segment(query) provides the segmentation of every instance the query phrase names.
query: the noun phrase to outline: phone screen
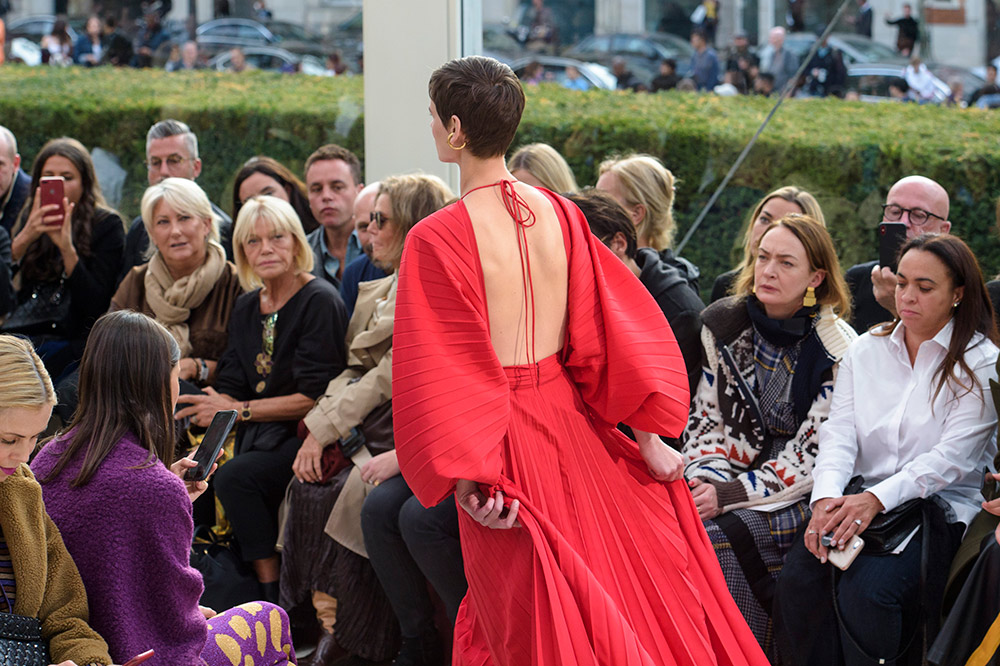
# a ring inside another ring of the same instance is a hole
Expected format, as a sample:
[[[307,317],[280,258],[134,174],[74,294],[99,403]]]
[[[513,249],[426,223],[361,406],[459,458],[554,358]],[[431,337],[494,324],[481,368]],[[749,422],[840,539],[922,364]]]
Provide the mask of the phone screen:
[[[186,470],[185,479],[191,481],[200,481],[206,478],[224,443],[236,420],[237,414],[236,410],[223,410],[216,413],[194,456],[197,466]]]
[[[58,214],[62,217],[65,213],[63,208],[64,188],[64,179],[61,177],[45,177],[40,180],[39,189],[41,201],[40,202],[41,206],[56,204],[59,206]]]

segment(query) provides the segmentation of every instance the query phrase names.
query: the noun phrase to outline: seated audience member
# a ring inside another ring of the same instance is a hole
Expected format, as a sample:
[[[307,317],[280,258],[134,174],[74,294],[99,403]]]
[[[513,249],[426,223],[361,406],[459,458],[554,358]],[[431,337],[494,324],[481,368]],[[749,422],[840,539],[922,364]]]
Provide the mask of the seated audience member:
[[[680,79],[676,71],[676,60],[669,58],[661,61],[659,69],[659,74],[652,79],[650,92],[668,91],[676,87]]]
[[[983,468],[992,460],[997,419],[989,382],[996,377],[997,330],[979,266],[969,248],[955,236],[924,234],[908,241],[900,253],[895,294],[896,319],[864,335],[849,348],[841,364],[829,419],[821,428],[819,452],[813,472],[812,517],[797,536],[779,579],[774,600],[776,641],[785,664],[894,663],[912,646],[916,651],[934,639],[948,567],[964,531],[980,507],[979,494]],[[912,523],[903,518],[895,532],[900,545],[882,550],[868,532],[874,519],[916,499]],[[858,535],[867,542],[848,569],[832,580],[825,535],[841,550]],[[840,612],[834,610],[834,590]]]
[[[186,124],[171,118],[155,123],[149,130],[146,139],[146,163],[148,184],[152,186],[169,177],[185,178],[194,182],[202,171],[202,162],[199,157],[197,137]],[[133,220],[127,233],[124,266],[119,277],[119,282],[132,267],[146,263],[149,240],[145,225],[140,215]],[[224,211],[213,203],[212,210],[219,219],[220,241],[229,260],[233,260],[232,241],[232,220]]]
[[[508,161],[507,167],[511,174],[520,181],[536,187],[543,187],[560,194],[566,194],[575,192],[579,189],[573,174],[564,158],[552,147],[543,143],[536,143],[523,146],[516,151]]]
[[[1000,86],[997,82],[997,67],[991,63],[986,65],[986,77],[984,85],[973,92],[968,102],[968,107],[987,108],[993,108],[1000,104]]]
[[[754,78],[754,85],[753,89],[754,93],[765,97],[769,97],[774,93],[775,87],[775,80],[774,75],[768,72],[761,72]]]
[[[203,589],[202,575],[188,564],[193,533],[192,502],[208,485],[203,481],[181,481],[186,470],[196,463],[184,458],[167,468],[166,461],[174,460],[173,409],[178,394],[179,348],[167,330],[145,315],[126,311],[105,314],[95,325],[80,367],[80,406],[69,429],[48,443],[31,463],[42,483],[45,504],[80,572],[89,602],[91,626],[106,639],[113,659],[119,664],[148,649],[156,650],[148,664],[178,666],[231,666],[234,662],[276,666],[288,663],[292,648],[287,617],[281,608],[259,601],[228,610],[220,615],[197,604]]]
[[[851,306],[833,242],[824,226],[811,217],[795,213],[783,216],[764,230],[756,249],[756,260],[742,269],[734,294],[710,305],[702,314],[705,365],[687,426],[681,438],[686,477],[734,598],[768,658],[775,661],[770,605],[776,578],[799,525],[808,517],[807,495],[819,443],[818,430],[829,414],[837,365],[857,335],[845,320]]]
[[[697,267],[685,259],[674,255],[671,249],[676,228],[672,212],[674,193],[674,175],[656,158],[649,155],[636,154],[624,157],[607,159],[599,167],[600,176],[595,187],[608,193],[625,209],[636,228],[638,247],[651,247],[657,251],[663,261],[677,268],[688,282],[693,290],[697,292],[700,273]]]
[[[0,439],[3,443],[0,453],[0,569],[1,611],[37,618],[53,661],[84,665],[111,664],[107,644],[90,626],[86,592],[78,571],[55,525],[46,513],[40,488],[27,464],[35,448],[39,434],[45,430],[56,399],[54,388],[42,362],[26,339],[0,334]]]
[[[92,14],[87,20],[84,33],[78,37],[74,47],[73,58],[76,64],[92,67],[101,64],[105,49],[104,24],[100,17]]]
[[[785,186],[771,192],[764,196],[754,208],[743,229],[743,259],[739,266],[718,276],[713,285],[710,301],[714,302],[733,293],[737,279],[745,267],[753,265],[756,261],[756,245],[764,231],[772,224],[786,215],[792,213],[804,214],[826,226],[822,210],[813,195],[795,186]]]
[[[693,396],[701,374],[701,315],[704,305],[698,295],[688,285],[687,281],[677,268],[661,260],[657,252],[651,248],[637,248],[635,227],[622,207],[608,194],[599,190],[591,190],[568,197],[580,208],[587,220],[591,230],[639,279],[654,298],[666,317],[680,348],[687,370],[690,388]]]
[[[113,15],[108,15],[105,20],[105,34],[107,39],[106,58],[107,62],[116,67],[123,67],[129,65],[134,54],[133,44],[131,39],[127,32],[117,25],[116,20]]]
[[[348,367],[330,382],[324,394],[304,420],[309,432],[293,464],[296,479],[287,490],[287,518],[281,574],[282,604],[291,609],[311,599],[324,632],[310,666],[325,666],[348,653],[377,662],[391,657],[400,632],[392,610],[404,622],[404,637],[420,646],[428,630],[433,630],[433,611],[427,612],[426,584],[412,558],[395,559],[399,549],[365,553],[360,520],[363,497],[384,482],[389,486],[389,495],[375,501],[382,511],[393,513],[379,518],[396,520],[403,501],[412,496],[401,476],[391,441],[367,441],[367,449],[353,456],[354,462],[325,480],[322,462],[324,448],[346,442],[363,423],[390,408],[393,322],[398,272],[405,236],[413,225],[443,206],[454,197],[442,180],[430,175],[408,175],[388,178],[381,183],[370,225],[374,260],[391,271],[389,277],[361,284],[356,307],[347,331]],[[328,536],[323,526],[345,521],[351,528],[348,541],[341,530]],[[408,597],[414,585],[424,585],[423,594],[415,599]]]
[[[946,233],[950,230],[948,193],[937,182],[922,176],[908,176],[896,182],[890,189],[883,205],[883,222],[903,222],[907,228],[907,240],[924,233]],[[876,260],[851,267],[845,276],[851,292],[854,312],[852,323],[860,335],[878,323],[890,321],[895,317],[895,306],[894,302],[897,279],[889,267],[881,267]]]
[[[363,253],[354,224],[354,202],[363,187],[360,162],[355,155],[343,147],[331,143],[319,148],[307,158],[304,171],[310,207],[315,218],[321,226],[309,234],[307,239],[314,256],[313,274],[339,289],[345,267]]]
[[[227,347],[229,319],[241,289],[235,266],[226,260],[219,238],[217,222],[207,196],[195,182],[181,178],[168,178],[146,190],[141,203],[142,218],[152,243],[152,255],[148,263],[134,268],[128,273],[112,299],[111,310],[133,310],[153,317],[170,331],[180,347],[179,379],[204,388],[213,382],[218,361]]]
[[[246,161],[236,176],[233,188],[232,202],[233,220],[237,217],[244,201],[258,195],[274,196],[290,203],[298,216],[305,233],[309,234],[319,226],[310,208],[305,185],[293,172],[275,159],[264,156],[255,156]]]
[[[334,288],[311,275],[312,256],[293,207],[276,197],[258,196],[243,203],[234,233],[238,275],[247,292],[238,298],[230,318],[228,346],[216,369],[215,386],[206,388],[204,395],[182,395],[178,401],[191,404],[178,412],[174,418],[192,417],[193,424],[207,427],[217,410],[238,410],[239,418],[234,457],[219,470],[213,486],[238,540],[243,558],[252,565],[268,601],[278,602],[279,559],[275,549],[278,533],[278,509],[292,475],[292,467],[301,443],[297,433],[298,421],[308,413],[331,379],[344,369],[344,336],[348,322],[341,298]]]
[[[18,215],[31,190],[31,178],[21,167],[21,157],[18,152],[16,138],[7,128],[0,125],[0,224],[10,235]]]
[[[161,66],[163,62],[163,49],[170,44],[170,34],[163,28],[160,15],[156,12],[147,12],[144,16],[144,26],[141,31],[136,42],[136,49],[131,62],[132,67],[145,68],[155,66],[158,57]]]
[[[180,59],[167,63],[165,68],[167,72],[190,71],[204,69],[205,66],[201,59],[197,42],[188,40],[180,48]]]
[[[386,270],[371,260],[372,248],[371,235],[369,231],[371,214],[374,209],[375,200],[379,190],[379,181],[365,186],[357,196],[354,203],[354,211],[355,231],[362,248],[363,253],[352,261],[344,270],[343,277],[340,287],[340,293],[347,309],[348,317],[352,316],[357,298],[360,283],[386,277]]]
[[[19,265],[17,303],[3,325],[3,332],[24,334],[30,337],[57,385],[81,356],[89,329],[98,316],[107,311],[121,264],[124,241],[123,223],[118,214],[106,206],[90,157],[83,145],[74,139],[64,137],[48,141],[38,154],[32,169],[31,189],[12,238],[12,257]],[[44,177],[62,177],[65,195],[62,204],[42,204],[39,187]]]
[[[43,36],[40,43],[42,51],[42,62],[55,66],[67,66],[73,64],[73,42],[69,35],[66,21],[60,17],[54,21],[52,29],[48,35]]]

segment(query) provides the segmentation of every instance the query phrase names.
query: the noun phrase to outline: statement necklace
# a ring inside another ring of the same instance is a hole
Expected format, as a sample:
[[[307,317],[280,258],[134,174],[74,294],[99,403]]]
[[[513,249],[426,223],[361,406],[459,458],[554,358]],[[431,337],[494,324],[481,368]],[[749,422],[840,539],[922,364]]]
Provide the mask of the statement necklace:
[[[262,379],[256,384],[255,389],[258,394],[262,393],[266,387],[266,381],[272,369],[273,365],[272,357],[274,349],[274,340],[275,328],[278,316],[277,311],[263,317],[262,345],[262,351],[256,355],[255,367],[258,374]]]

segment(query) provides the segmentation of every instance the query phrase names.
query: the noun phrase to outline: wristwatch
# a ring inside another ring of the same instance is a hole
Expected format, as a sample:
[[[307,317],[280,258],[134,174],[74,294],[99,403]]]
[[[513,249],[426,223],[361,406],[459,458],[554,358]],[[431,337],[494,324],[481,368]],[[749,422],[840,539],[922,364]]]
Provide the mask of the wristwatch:
[[[240,420],[243,422],[250,421],[252,416],[250,405],[250,401],[248,400],[243,403],[242,409],[240,413]]]

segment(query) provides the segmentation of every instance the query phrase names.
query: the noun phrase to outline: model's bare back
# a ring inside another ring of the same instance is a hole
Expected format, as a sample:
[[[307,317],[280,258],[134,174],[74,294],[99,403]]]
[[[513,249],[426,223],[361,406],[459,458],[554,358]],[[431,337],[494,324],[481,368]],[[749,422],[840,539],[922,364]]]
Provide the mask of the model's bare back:
[[[524,229],[527,242],[526,260],[530,262],[531,282],[534,298],[534,313],[525,299],[524,279],[515,224],[503,203],[499,186],[471,192],[465,199],[476,238],[483,271],[492,343],[502,366],[518,365],[540,360],[560,350],[563,343],[567,311],[567,257],[562,230],[551,203],[544,195],[532,187],[518,183],[515,189],[534,213],[535,223]],[[534,344],[532,349],[530,336],[534,324]],[[530,300],[532,294],[530,287],[527,293]]]

